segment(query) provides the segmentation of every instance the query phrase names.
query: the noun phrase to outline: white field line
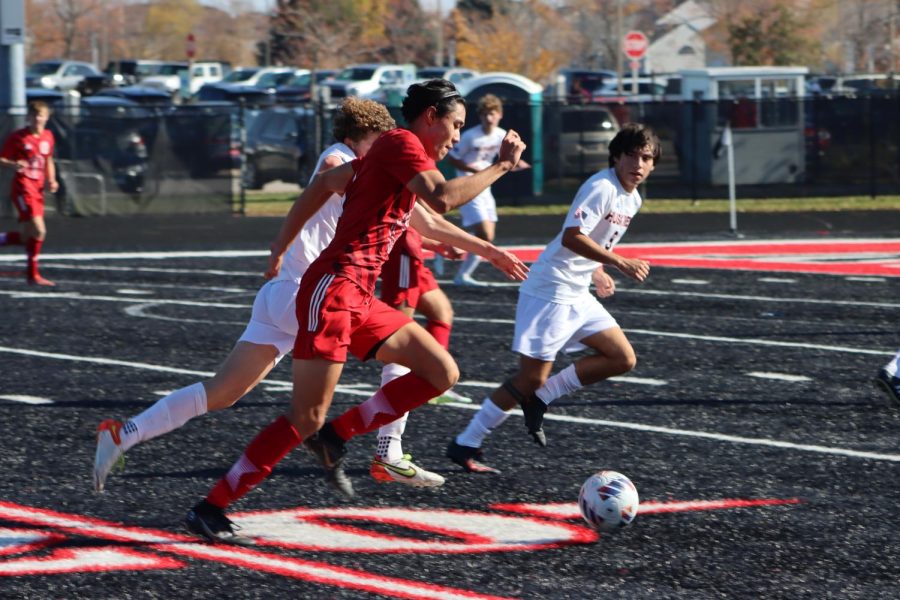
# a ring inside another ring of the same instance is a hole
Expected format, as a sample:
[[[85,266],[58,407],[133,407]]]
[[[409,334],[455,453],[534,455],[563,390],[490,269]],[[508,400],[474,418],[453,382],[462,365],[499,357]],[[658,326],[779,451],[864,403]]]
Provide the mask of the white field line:
[[[736,443],[757,445],[859,458],[900,462],[900,455],[877,453],[814,445],[799,444],[763,438],[751,438],[699,431],[676,429],[637,423],[613,421],[547,413],[544,419],[580,424],[628,429],[651,433],[658,433]],[[196,371],[184,369],[95,357],[85,357],[4,347],[0,347],[0,352],[76,362],[85,362],[112,366],[116,366],[179,374],[198,375],[204,377],[212,376],[211,372]],[[337,393],[369,397],[370,392],[338,386]],[[450,402],[440,405],[477,411],[481,406],[461,403]],[[514,412],[522,414],[517,408]]]
[[[663,427],[639,423],[612,421],[546,413],[543,419],[570,423],[615,428],[632,430],[644,432],[703,439],[740,444],[745,444],[816,453],[866,459],[900,462],[900,454],[886,454],[833,447],[789,442],[765,438],[753,438],[710,432]],[[446,407],[451,407],[475,411],[479,410],[481,406],[452,402],[440,405]],[[522,414],[519,409],[513,409],[514,414]]]
[[[141,252],[112,252],[90,253],[41,253],[41,262],[50,262],[60,260],[83,261],[108,260],[133,260],[137,259],[150,260],[163,260],[185,258],[234,258],[257,257],[267,257],[271,254],[268,250],[236,251],[227,250],[215,251],[203,251]],[[11,262],[22,259],[20,255],[0,255],[0,262]]]
[[[34,405],[52,404],[54,402],[48,399],[34,396],[24,395],[8,394],[6,395],[0,395],[0,400],[4,400],[24,403]]]
[[[748,372],[747,375],[752,377],[789,382],[805,382],[812,381],[811,377],[804,376],[770,372]]]

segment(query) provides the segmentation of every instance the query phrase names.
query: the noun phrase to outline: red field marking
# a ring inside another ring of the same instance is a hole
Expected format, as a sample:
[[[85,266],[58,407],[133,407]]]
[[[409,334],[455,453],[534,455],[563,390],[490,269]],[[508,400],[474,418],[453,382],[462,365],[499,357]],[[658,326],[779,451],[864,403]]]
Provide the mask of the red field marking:
[[[733,499],[678,501],[663,502],[645,501],[640,503],[637,515],[714,510],[800,504],[803,500],[796,498],[788,499]],[[581,514],[577,503],[567,503],[535,504],[526,503],[492,504],[489,508],[552,519],[581,519]]]
[[[616,247],[616,252],[628,258],[641,258],[650,262],[652,266],[730,270],[740,270],[841,275],[900,277],[900,240],[835,240],[820,242],[779,240],[768,242],[711,242],[656,244],[621,244]],[[544,246],[504,246],[525,262],[535,262]]]

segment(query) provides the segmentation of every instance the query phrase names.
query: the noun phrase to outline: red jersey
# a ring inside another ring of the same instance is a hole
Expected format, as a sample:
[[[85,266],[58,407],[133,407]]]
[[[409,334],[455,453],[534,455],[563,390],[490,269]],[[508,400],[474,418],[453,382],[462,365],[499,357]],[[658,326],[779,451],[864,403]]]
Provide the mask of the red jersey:
[[[416,197],[405,185],[419,173],[437,169],[435,162],[427,155],[421,141],[409,130],[395,129],[380,135],[364,158],[351,161],[356,175],[347,187],[343,211],[331,243],[310,266],[304,280],[316,281],[315,275],[330,273],[349,279],[369,294],[374,294],[374,287],[383,265],[399,237],[407,230]]]
[[[3,158],[14,161],[26,160],[29,166],[15,174],[14,185],[19,185],[24,192],[32,194],[41,194],[45,183],[47,164],[53,152],[55,143],[54,136],[48,129],[44,129],[39,135],[33,135],[29,128],[25,127],[14,132],[7,138],[0,153]]]
[[[413,228],[409,228],[397,243],[392,253],[391,257],[399,253],[404,254],[414,259],[423,260],[422,239],[421,234]]]

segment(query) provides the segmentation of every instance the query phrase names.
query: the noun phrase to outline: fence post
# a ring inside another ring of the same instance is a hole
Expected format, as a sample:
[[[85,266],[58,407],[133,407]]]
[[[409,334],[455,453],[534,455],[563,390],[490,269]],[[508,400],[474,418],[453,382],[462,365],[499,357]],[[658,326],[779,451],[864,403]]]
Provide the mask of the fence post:
[[[246,150],[247,138],[245,112],[246,112],[246,100],[241,96],[239,103],[238,121],[240,148],[240,162],[239,181],[240,185],[239,202],[239,211],[242,216],[246,216],[246,186],[245,173],[247,161]]]

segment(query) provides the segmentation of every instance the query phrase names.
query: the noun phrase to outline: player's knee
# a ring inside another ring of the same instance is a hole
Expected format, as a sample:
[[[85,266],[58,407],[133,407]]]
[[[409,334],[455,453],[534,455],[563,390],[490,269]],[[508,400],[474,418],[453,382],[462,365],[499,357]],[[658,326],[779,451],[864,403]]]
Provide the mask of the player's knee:
[[[449,389],[457,383],[460,374],[458,367],[453,359],[447,354],[436,367],[429,379],[432,386],[442,391]]]
[[[637,361],[636,356],[632,348],[629,347],[618,354],[613,358],[613,365],[619,374],[626,373],[631,371],[636,367]]]

